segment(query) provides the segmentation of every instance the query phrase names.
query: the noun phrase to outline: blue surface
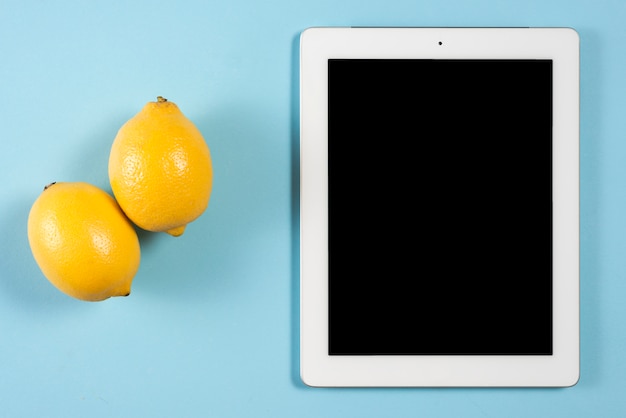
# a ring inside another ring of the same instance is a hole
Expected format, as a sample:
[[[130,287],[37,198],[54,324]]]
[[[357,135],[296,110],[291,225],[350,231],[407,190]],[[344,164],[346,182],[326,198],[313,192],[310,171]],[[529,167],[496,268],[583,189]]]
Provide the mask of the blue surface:
[[[0,0],[0,168],[3,181],[0,200],[0,417],[431,417],[625,417],[626,361],[626,301],[626,5],[623,0],[422,0],[192,1],[72,1],[56,2]],[[566,389],[310,389],[298,379],[298,34],[307,27],[328,25],[417,26],[572,26],[581,34],[581,276],[582,371],[579,385]],[[51,181],[88,181],[109,191],[106,169],[110,144],[122,123],[159,94],[175,102],[203,131],[214,158],[215,184],[209,210],[179,238],[141,233],[142,263],[130,296],[93,304],[74,300],[54,289],[41,274],[30,253],[26,235],[27,212],[45,184]]]

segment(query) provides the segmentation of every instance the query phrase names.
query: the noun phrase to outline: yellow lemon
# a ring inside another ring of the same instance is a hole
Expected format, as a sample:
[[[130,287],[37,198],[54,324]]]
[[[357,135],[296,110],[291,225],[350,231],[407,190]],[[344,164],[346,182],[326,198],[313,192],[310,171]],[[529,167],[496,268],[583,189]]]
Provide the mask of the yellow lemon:
[[[82,182],[52,183],[46,187],[34,203],[28,216],[28,240],[34,257],[45,277],[61,291],[75,298],[88,301],[99,301],[114,296],[127,296],[130,292],[131,285],[140,263],[140,248],[136,231],[113,198],[98,187]]]
[[[145,230],[157,232],[166,232],[174,236],[183,235],[186,225],[198,218],[207,208],[212,188],[213,172],[210,151],[202,135],[195,125],[182,113],[176,104],[159,96],[156,102],[147,103],[142,110],[125,123],[118,131],[111,148],[108,170],[110,183],[115,197],[126,215],[138,226]]]

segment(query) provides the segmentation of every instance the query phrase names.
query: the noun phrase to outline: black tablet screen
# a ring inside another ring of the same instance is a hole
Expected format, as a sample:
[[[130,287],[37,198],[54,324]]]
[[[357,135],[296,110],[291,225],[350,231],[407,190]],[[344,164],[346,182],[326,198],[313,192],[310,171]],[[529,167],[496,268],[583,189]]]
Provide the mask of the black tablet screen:
[[[373,60],[329,59],[329,355],[433,355],[552,355],[552,60]]]

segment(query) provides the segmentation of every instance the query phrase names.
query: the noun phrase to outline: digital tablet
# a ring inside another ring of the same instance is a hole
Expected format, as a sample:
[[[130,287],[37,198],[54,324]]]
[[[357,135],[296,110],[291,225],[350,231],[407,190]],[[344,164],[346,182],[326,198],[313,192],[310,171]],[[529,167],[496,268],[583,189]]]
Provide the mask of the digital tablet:
[[[568,28],[308,28],[300,36],[300,120],[301,184],[300,370],[302,379],[309,386],[458,386],[564,387],[574,385],[579,379],[579,37]]]

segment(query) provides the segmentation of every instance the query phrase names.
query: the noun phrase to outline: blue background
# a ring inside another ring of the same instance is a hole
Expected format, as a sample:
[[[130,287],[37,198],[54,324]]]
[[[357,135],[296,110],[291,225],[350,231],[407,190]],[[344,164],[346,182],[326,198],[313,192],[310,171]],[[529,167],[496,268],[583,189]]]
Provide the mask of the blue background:
[[[625,311],[626,307],[626,3],[622,0],[360,0],[96,1],[66,1],[0,0],[0,255],[0,417],[418,417],[617,417],[626,415]],[[581,317],[582,374],[579,384],[569,389],[311,389],[300,383],[298,365],[298,238],[298,35],[306,27],[331,25],[410,26],[569,26],[577,29],[581,38]],[[41,274],[30,253],[26,233],[27,211],[49,181],[87,181],[110,191],[106,170],[110,145],[121,124],[159,94],[175,102],[202,130],[213,155],[215,174],[214,192],[208,211],[179,238],[141,232],[142,262],[130,296],[94,303],[79,302],[55,290]]]

